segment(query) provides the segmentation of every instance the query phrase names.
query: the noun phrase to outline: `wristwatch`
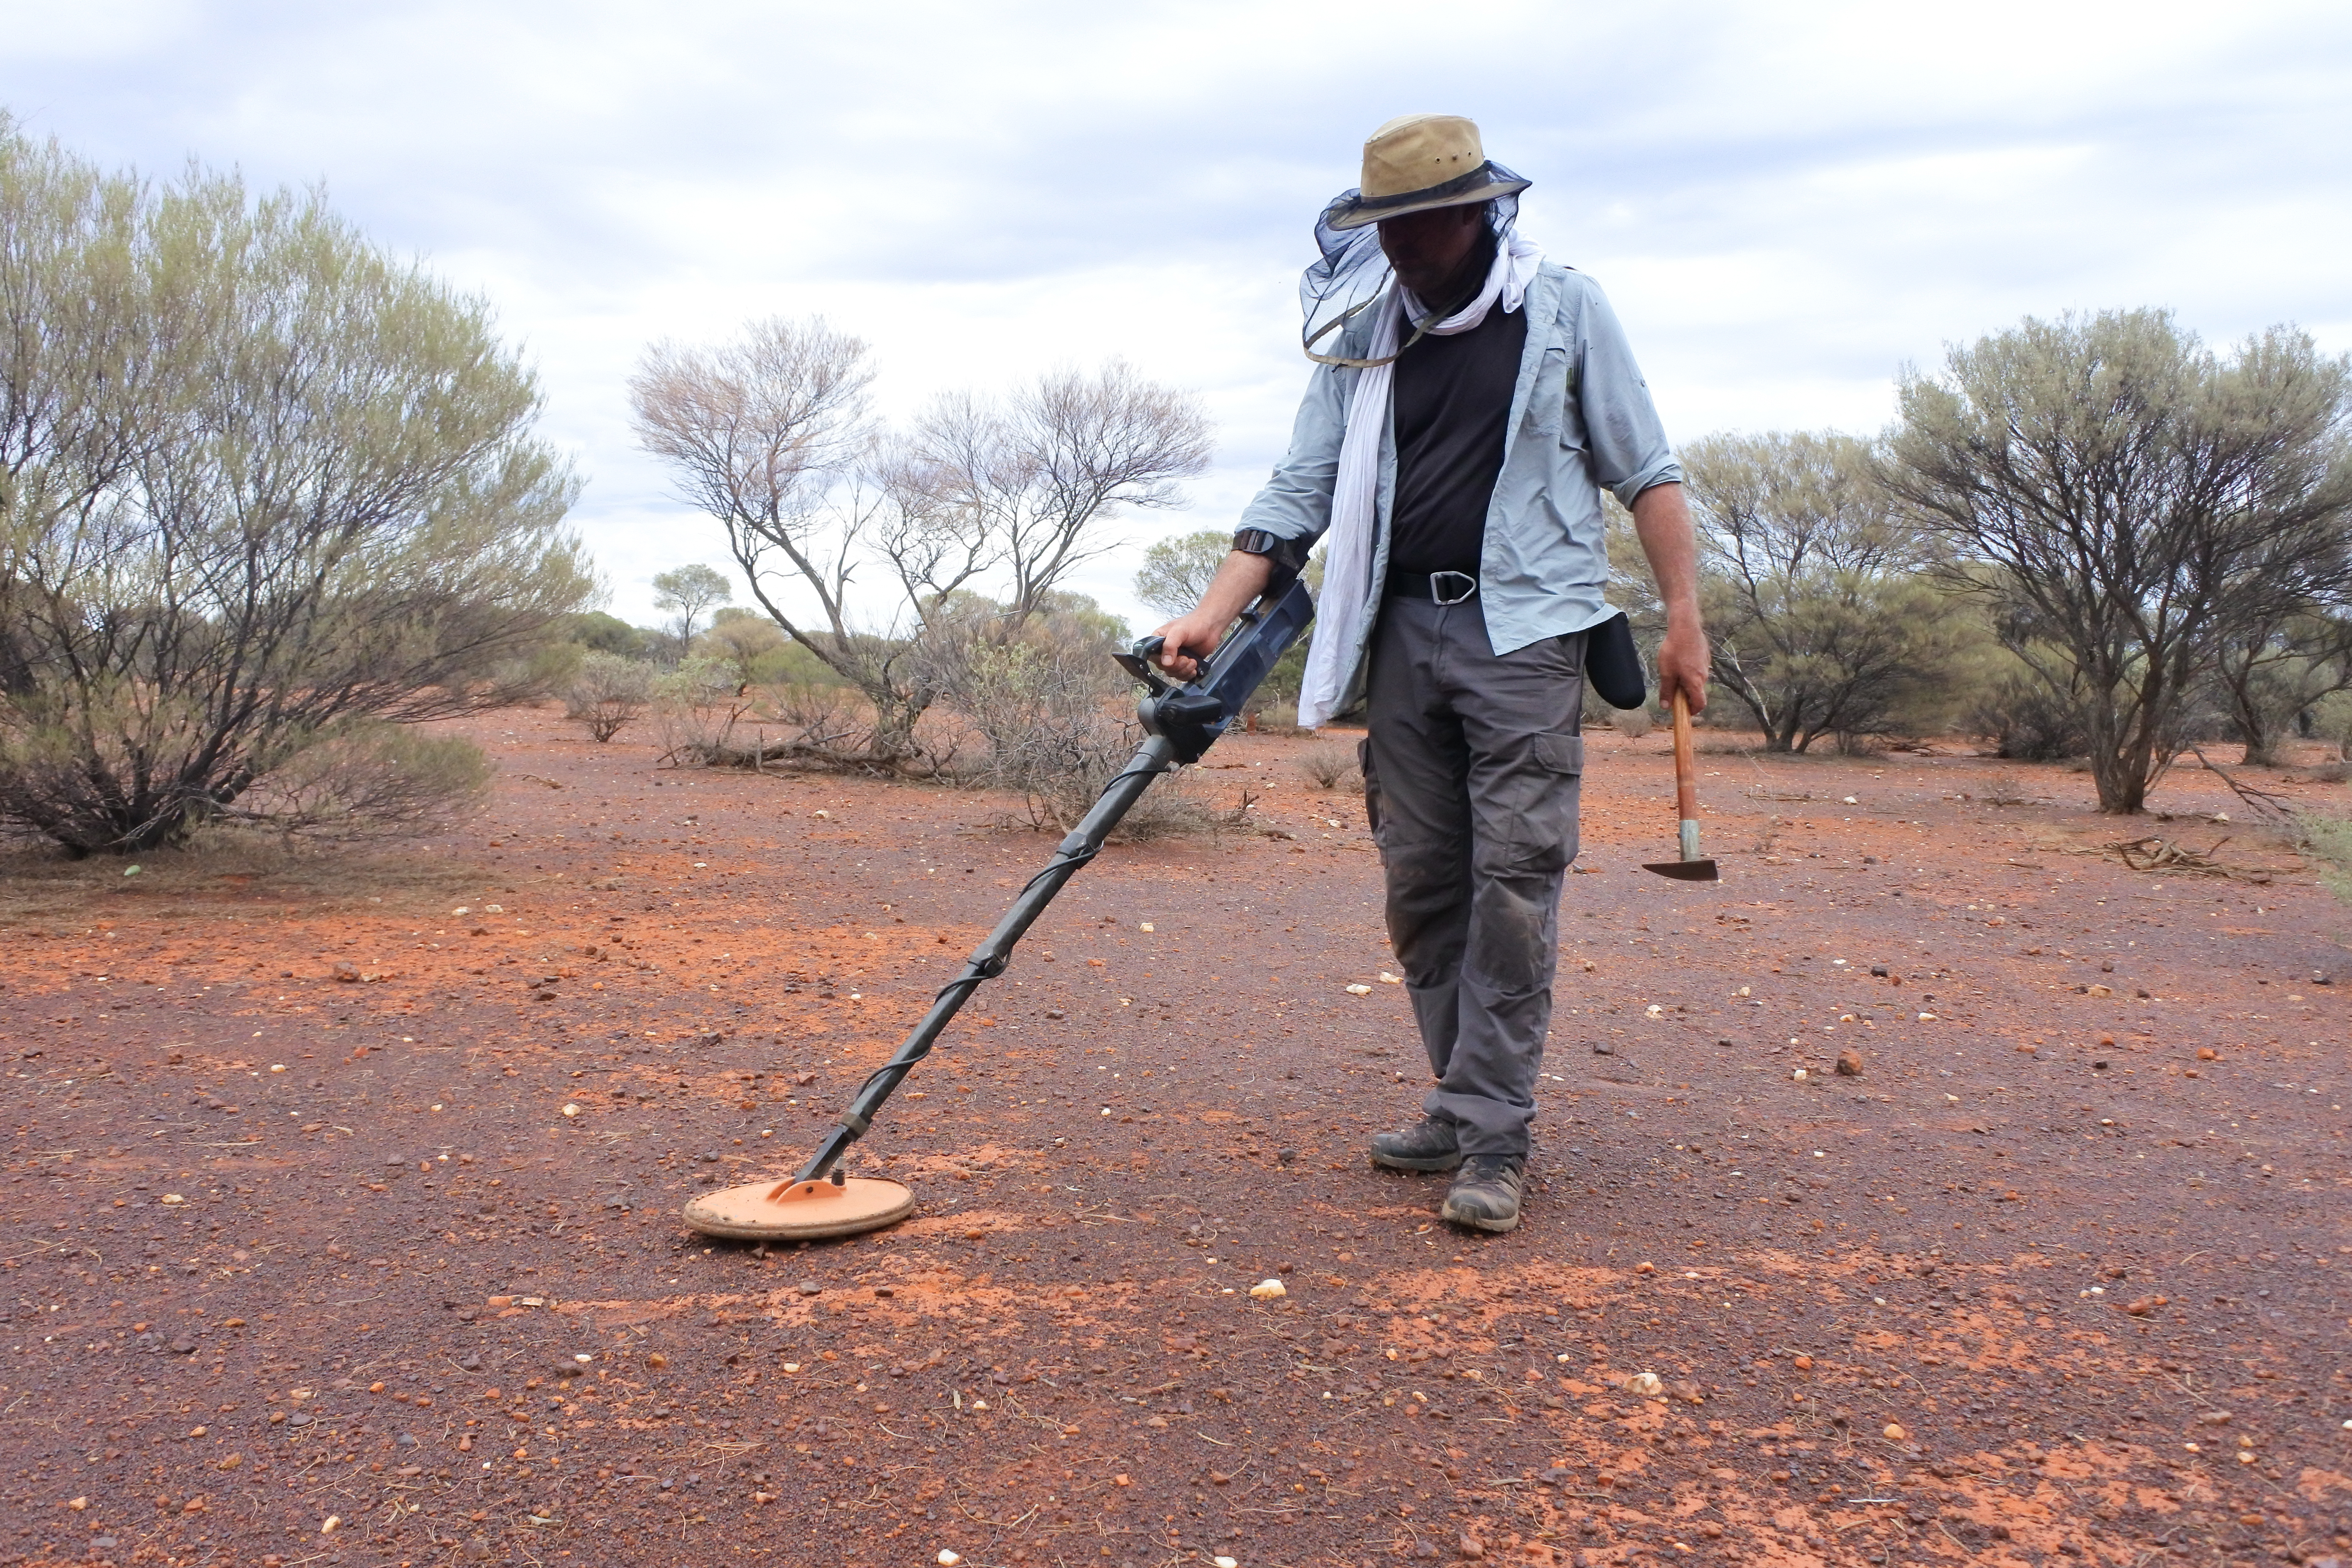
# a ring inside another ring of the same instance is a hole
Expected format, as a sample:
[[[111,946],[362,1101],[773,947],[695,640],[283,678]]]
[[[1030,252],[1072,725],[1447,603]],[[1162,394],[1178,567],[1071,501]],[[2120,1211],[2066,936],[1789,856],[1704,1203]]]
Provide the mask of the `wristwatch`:
[[[1302,542],[1281,537],[1263,529],[1244,529],[1236,531],[1231,547],[1236,552],[1267,556],[1277,571],[1294,576],[1303,571],[1307,559],[1307,549]]]

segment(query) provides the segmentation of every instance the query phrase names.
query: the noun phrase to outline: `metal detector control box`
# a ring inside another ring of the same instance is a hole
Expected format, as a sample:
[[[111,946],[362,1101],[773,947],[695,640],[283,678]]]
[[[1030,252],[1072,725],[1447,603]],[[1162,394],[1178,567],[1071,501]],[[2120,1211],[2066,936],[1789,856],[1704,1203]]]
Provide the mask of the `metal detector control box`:
[[[1315,609],[1306,583],[1295,578],[1279,596],[1262,597],[1244,613],[1194,681],[1181,684],[1170,680],[1152,660],[1164,643],[1158,636],[1139,639],[1129,652],[1113,656],[1124,668],[1150,689],[1138,707],[1138,720],[1148,734],[1166,739],[1173,747],[1175,761],[1188,764],[1198,761],[1230,724],[1272,668],[1307,626]]]

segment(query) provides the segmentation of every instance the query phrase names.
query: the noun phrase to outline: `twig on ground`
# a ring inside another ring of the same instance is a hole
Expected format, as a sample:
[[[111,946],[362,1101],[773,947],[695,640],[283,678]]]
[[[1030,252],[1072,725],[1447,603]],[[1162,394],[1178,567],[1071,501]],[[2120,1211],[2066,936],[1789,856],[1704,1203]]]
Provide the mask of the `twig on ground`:
[[[2228,868],[2212,858],[2213,853],[2230,840],[2226,836],[2203,851],[2193,850],[2156,836],[2134,840],[2116,841],[2105,847],[2118,854],[2129,869],[2147,872],[2160,871],[2169,874],[2229,876]]]
[[[2247,806],[2259,812],[2271,813],[2281,818],[2291,820],[2296,816],[2293,801],[2285,795],[2242,783],[2205,756],[2200,748],[2192,744],[2189,748],[2205,768],[2221,780]]]

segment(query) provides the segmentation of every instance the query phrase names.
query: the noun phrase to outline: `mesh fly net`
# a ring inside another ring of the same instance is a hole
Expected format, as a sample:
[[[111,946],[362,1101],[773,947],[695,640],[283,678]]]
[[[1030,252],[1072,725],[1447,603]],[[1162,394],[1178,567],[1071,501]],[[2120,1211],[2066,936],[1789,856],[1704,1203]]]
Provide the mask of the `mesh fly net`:
[[[1302,273],[1299,288],[1303,317],[1302,345],[1308,358],[1319,363],[1354,365],[1369,363],[1344,359],[1323,351],[1331,348],[1347,323],[1375,303],[1392,279],[1392,272],[1380,244],[1377,223],[1349,229],[1334,228],[1332,220],[1356,208],[1360,193],[1352,188],[1335,198],[1318,216],[1314,229],[1320,258]],[[1517,193],[1492,198],[1484,205],[1488,229],[1499,244],[1506,241],[1517,219],[1519,204]],[[1496,178],[1511,182],[1520,177],[1496,164],[1488,165]],[[1416,339],[1425,324],[1416,322]]]

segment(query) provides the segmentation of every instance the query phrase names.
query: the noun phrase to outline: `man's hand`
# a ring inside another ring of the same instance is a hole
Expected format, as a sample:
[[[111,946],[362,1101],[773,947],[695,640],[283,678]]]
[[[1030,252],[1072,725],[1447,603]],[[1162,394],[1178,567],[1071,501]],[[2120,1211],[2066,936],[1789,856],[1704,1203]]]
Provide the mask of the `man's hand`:
[[[1711,658],[1697,602],[1697,555],[1695,531],[1680,484],[1654,485],[1636,497],[1632,509],[1637,531],[1667,613],[1667,632],[1655,655],[1660,703],[1670,705],[1677,689],[1685,694],[1693,714],[1705,709]]]
[[[1156,629],[1165,645],[1156,658],[1160,668],[1183,681],[1196,679],[1202,663],[1213,655],[1239,614],[1259,597],[1271,577],[1272,563],[1265,556],[1235,552],[1229,554],[1194,610]]]
[[[1667,633],[1656,650],[1655,658],[1659,687],[1659,700],[1670,706],[1675,690],[1685,691],[1692,713],[1701,712],[1706,705],[1706,686],[1710,667],[1710,651],[1703,630],[1696,625],[1694,619],[1678,623],[1670,618]]]

